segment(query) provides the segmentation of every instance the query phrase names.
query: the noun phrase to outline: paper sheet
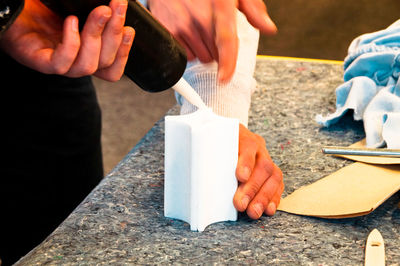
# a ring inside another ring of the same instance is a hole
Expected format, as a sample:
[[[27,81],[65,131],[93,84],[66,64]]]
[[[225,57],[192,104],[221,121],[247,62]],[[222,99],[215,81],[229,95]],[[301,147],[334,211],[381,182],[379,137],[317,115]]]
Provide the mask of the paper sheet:
[[[400,158],[381,157],[379,156],[364,156],[344,155],[334,155],[336,156],[346,158],[355,161],[368,163],[373,164],[400,164]],[[366,146],[366,140],[364,139],[351,145],[350,146],[350,147],[357,148],[365,148]]]
[[[358,162],[356,162],[310,185],[303,187],[281,200],[278,210],[301,215],[314,216],[325,218],[344,218],[360,216],[370,213],[392,195],[400,189],[400,165],[375,165]]]

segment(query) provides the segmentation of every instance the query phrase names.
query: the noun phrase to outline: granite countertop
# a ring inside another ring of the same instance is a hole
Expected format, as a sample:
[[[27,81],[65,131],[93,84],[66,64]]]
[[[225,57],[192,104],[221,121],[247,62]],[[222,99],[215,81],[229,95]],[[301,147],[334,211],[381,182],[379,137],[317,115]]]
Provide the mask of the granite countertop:
[[[355,218],[333,220],[299,216],[278,211],[273,217],[264,216],[256,221],[250,219],[244,214],[240,214],[237,222],[225,222],[209,225],[203,233],[190,231],[189,225],[181,221],[165,218],[163,214],[163,177],[164,121],[160,120],[152,129],[62,224],[42,243],[19,261],[19,265],[48,264],[205,264],[272,264],[287,265],[310,264],[333,265],[361,265],[364,261],[364,246],[369,232],[376,228],[382,233],[385,243],[387,265],[400,265],[400,192],[395,194],[369,215]],[[345,117],[340,123],[329,128],[322,128],[314,122],[315,115],[334,111],[335,96],[334,90],[342,81],[343,70],[340,64],[320,62],[259,58],[257,62],[256,75],[259,89],[253,96],[248,128],[264,137],[271,156],[283,172],[286,186],[284,196],[333,172],[350,163],[346,160],[322,155],[320,149],[323,145],[347,145],[364,138],[362,123],[353,121],[351,116]],[[168,114],[178,114],[178,107],[174,107]]]

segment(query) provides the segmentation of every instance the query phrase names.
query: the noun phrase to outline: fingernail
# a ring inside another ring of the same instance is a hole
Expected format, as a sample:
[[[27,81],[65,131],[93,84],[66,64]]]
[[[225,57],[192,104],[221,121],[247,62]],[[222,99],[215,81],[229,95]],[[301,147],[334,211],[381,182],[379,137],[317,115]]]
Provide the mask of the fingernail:
[[[127,2],[123,2],[125,3],[120,3],[117,8],[117,14],[120,16],[125,16],[127,8]]]
[[[265,15],[264,19],[269,26],[273,28],[274,31],[277,31],[277,28],[275,24],[272,20],[268,15]]]
[[[104,26],[109,19],[110,17],[110,15],[102,15],[99,20],[99,24],[100,26]]]
[[[130,44],[132,38],[132,34],[131,34],[128,32],[127,34],[126,32],[123,38],[123,42],[126,44]]]
[[[72,23],[71,27],[72,25],[72,30],[75,32],[79,32],[79,25],[78,20],[79,19],[75,18],[73,20],[72,18]]]
[[[253,205],[253,209],[256,213],[258,217],[262,217],[261,216],[263,213],[264,209],[262,204],[260,203],[255,203],[257,204]]]
[[[267,214],[271,216],[275,214],[276,210],[276,206],[274,202],[270,202],[268,205],[267,210]]]
[[[244,196],[241,201],[243,209],[246,209],[249,203],[250,199],[248,196]]]

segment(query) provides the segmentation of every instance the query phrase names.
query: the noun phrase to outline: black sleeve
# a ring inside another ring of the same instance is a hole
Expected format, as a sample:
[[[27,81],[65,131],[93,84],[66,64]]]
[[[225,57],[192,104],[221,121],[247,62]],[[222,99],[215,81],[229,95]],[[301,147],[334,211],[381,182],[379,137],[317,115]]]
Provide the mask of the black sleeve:
[[[11,24],[12,24],[22,10],[24,5],[24,0],[0,0],[0,38],[2,34]]]

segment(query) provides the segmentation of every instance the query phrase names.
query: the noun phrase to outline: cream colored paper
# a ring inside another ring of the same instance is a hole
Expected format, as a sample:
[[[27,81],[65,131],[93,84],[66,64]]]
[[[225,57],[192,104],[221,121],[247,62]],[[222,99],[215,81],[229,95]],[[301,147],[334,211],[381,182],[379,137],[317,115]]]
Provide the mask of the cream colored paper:
[[[356,162],[339,170],[336,172],[310,185],[302,187],[285,198],[281,200],[278,210],[301,215],[314,216],[326,218],[343,218],[361,216],[371,212],[392,195],[400,189],[400,165],[375,165],[358,162]]]
[[[334,156],[346,158],[354,161],[363,162],[373,164],[400,164],[400,158],[394,158],[378,156],[365,156],[345,155],[336,155]],[[363,140],[362,140],[351,145],[348,147],[359,148],[365,148],[366,142],[364,138]]]

